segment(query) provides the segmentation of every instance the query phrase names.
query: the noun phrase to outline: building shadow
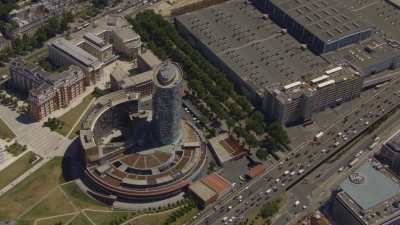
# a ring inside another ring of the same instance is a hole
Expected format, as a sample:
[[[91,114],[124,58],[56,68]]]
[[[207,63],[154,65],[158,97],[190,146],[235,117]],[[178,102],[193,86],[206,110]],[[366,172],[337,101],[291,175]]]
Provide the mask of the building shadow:
[[[31,124],[36,122],[38,122],[34,120],[30,115],[26,114],[21,114],[15,119],[19,122],[23,124]]]
[[[75,138],[67,149],[62,160],[62,173],[64,180],[68,182],[69,181],[74,180],[83,176],[84,171],[85,167],[83,158],[82,157],[82,152],[83,150],[80,143],[80,139],[79,138]]]

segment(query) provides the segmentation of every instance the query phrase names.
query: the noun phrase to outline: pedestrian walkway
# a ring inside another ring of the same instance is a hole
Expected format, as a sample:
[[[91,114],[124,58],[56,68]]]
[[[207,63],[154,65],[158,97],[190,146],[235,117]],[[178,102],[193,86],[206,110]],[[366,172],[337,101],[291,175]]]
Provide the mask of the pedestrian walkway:
[[[65,150],[71,141],[56,132],[52,132],[49,128],[42,126],[42,122],[31,122],[28,118],[17,113],[4,106],[0,105],[0,117],[13,132],[15,133],[17,142],[23,145],[27,145],[30,150],[39,155],[43,157],[48,156],[56,155],[60,155],[60,149]]]

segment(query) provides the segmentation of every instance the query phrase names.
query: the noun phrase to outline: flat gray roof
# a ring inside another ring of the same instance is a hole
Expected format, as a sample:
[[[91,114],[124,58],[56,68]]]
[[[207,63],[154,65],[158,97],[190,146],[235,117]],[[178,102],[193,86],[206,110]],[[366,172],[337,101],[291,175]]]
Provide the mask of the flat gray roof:
[[[189,189],[205,202],[207,201],[216,195],[217,193],[207,186],[200,181],[195,181],[191,186],[190,184]]]
[[[263,94],[265,87],[273,83],[295,81],[304,74],[327,65],[327,64],[321,57],[317,56],[307,49],[302,47],[300,43],[288,34],[284,33],[281,28],[268,18],[264,18],[262,13],[251,4],[243,4],[243,0],[234,0],[199,10],[176,17],[177,22],[181,24],[194,36],[225,64],[228,68],[236,74],[250,87],[260,94]]]
[[[84,36],[85,39],[98,46],[98,47],[102,47],[106,45],[106,44],[105,40],[104,40],[96,35],[92,33],[88,32],[90,33],[86,33]]]
[[[58,49],[69,55],[85,65],[86,66],[92,66],[96,64],[100,63],[96,57],[92,55],[80,48],[75,45],[71,42],[63,38],[60,38],[50,43]]]
[[[121,39],[125,42],[125,41],[136,40],[134,39],[139,39],[140,37],[132,28],[126,27],[128,28],[125,28],[114,30],[115,34]]]
[[[320,39],[326,42],[328,42],[344,38],[352,34],[361,32],[373,29],[373,27],[355,13],[344,7],[341,1],[335,0],[270,0],[271,3],[283,11],[283,12],[291,17],[298,23]]]
[[[345,60],[354,66],[358,69],[364,70],[373,65],[383,62],[388,61],[396,57],[400,57],[400,42],[397,42],[398,47],[397,48],[390,44],[390,43],[383,40],[372,39],[368,39],[368,40],[355,44],[348,46],[350,47],[343,48],[335,52],[325,54],[324,57],[333,63],[336,62]]]
[[[360,184],[352,182],[350,178],[347,178],[340,186],[344,193],[346,193],[362,210],[367,210],[399,194],[400,194],[400,185],[392,180],[390,177],[372,167],[372,166],[368,161],[355,171],[360,174],[365,180]]]

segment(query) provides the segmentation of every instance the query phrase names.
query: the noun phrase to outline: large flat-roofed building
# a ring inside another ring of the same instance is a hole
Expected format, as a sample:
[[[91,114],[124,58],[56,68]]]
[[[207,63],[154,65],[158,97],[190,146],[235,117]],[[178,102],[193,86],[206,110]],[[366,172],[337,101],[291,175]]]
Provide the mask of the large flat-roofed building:
[[[270,118],[280,121],[283,124],[289,125],[293,123],[308,121],[312,119],[313,113],[342,103],[354,99],[360,95],[363,85],[363,77],[350,68],[338,66],[317,73],[313,73],[308,76],[304,76],[302,80],[288,82],[284,85],[270,86],[268,88],[263,106],[264,110]]]
[[[281,83],[290,80],[295,80],[299,78],[310,71],[321,68],[327,65],[326,61],[317,56],[288,34],[251,4],[244,4],[242,0],[234,0],[199,10],[176,17],[175,22],[177,28],[195,48],[199,49],[203,54],[215,64],[248,95],[256,102],[261,102],[265,92],[266,87],[276,83]]]
[[[339,188],[333,199],[331,207],[331,217],[334,218],[337,224],[361,225],[374,224],[387,224],[394,225],[400,223],[400,212],[399,208],[400,192],[400,185],[397,179],[382,167],[378,167],[376,163],[366,162],[359,168],[341,183]]]
[[[256,4],[262,9],[264,9],[275,22],[284,28],[298,40],[303,43],[306,43],[315,53],[319,54],[335,50],[352,43],[356,43],[371,36],[375,28],[366,22],[358,15],[344,6],[340,1],[332,0],[255,0]]]
[[[15,61],[10,64],[11,85],[16,88],[29,95],[28,100],[31,115],[37,120],[40,120],[57,110],[69,106],[71,102],[84,92],[86,87],[84,83],[85,76],[83,72],[79,67],[72,65],[66,70],[60,73],[49,73],[41,69],[40,67],[20,61]]]
[[[86,84],[95,83],[100,79],[103,72],[102,69],[102,64],[100,60],[91,54],[80,48],[71,42],[63,38],[60,38],[54,41],[53,41],[48,45],[49,51],[49,57],[52,62],[56,65],[75,65],[79,67],[83,70],[86,75]]]
[[[367,76],[373,75],[382,71],[389,69],[395,69],[400,67],[400,42],[395,40],[387,40],[369,39],[364,41],[359,44],[355,44],[350,46],[346,48],[341,49],[337,52],[329,53],[323,56],[329,61],[334,62],[339,62],[348,63],[358,71],[360,71],[360,75]]]

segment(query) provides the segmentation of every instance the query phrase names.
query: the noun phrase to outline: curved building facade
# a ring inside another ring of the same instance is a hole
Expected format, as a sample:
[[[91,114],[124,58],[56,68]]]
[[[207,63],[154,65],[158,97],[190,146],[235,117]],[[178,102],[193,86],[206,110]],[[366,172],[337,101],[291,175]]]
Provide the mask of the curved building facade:
[[[176,62],[167,61],[162,63],[156,68],[153,79],[154,83],[153,98],[153,115],[154,137],[162,145],[171,144],[179,138],[181,132],[180,125],[181,127],[182,101],[181,93],[183,73],[181,67]]]

